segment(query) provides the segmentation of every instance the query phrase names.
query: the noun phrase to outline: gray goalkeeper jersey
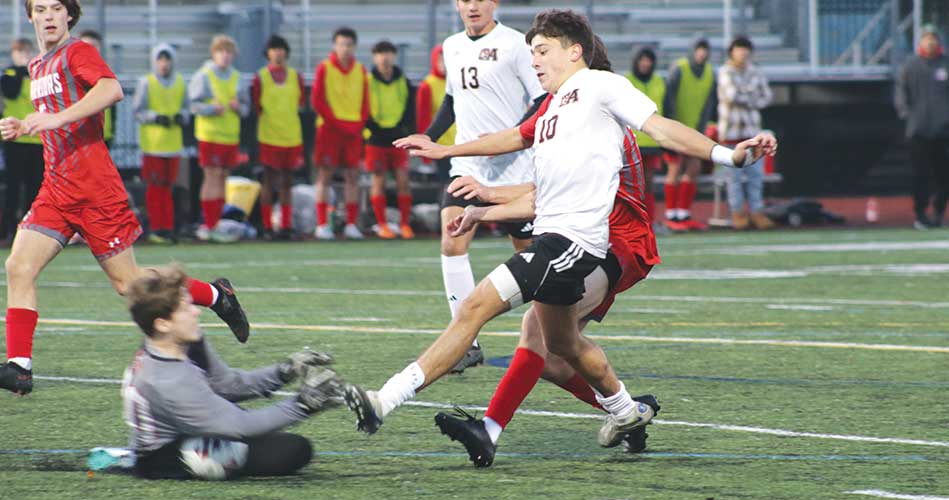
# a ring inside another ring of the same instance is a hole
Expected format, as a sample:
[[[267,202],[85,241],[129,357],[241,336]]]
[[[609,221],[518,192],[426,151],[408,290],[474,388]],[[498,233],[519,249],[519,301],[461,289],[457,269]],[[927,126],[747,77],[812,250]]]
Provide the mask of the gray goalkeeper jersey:
[[[125,373],[122,390],[125,420],[131,429],[130,448],[139,453],[154,451],[180,438],[201,436],[232,440],[241,440],[279,430],[307,417],[292,397],[264,408],[249,410],[242,409],[235,402],[269,395],[283,385],[275,365],[249,372],[231,368],[218,356],[205,338],[189,349],[187,361],[166,357],[149,348],[147,344],[140,349]]]

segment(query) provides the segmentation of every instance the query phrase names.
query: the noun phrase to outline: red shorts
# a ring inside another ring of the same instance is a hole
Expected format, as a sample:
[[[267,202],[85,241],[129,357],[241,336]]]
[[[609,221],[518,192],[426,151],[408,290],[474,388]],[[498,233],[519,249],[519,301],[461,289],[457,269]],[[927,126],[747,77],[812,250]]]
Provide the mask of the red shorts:
[[[653,264],[647,264],[643,256],[636,254],[622,256],[618,254],[613,254],[616,258],[619,264],[621,271],[621,275],[614,285],[611,287],[603,301],[592,311],[585,318],[600,322],[605,317],[612,305],[617,295],[630,288],[640,281],[646,278],[653,267]]]
[[[409,166],[409,158],[408,151],[404,149],[393,147],[384,147],[369,145],[365,145],[365,169],[369,172],[374,172],[383,173],[388,170],[407,170]]]
[[[231,169],[238,167],[240,163],[240,153],[238,145],[226,145],[199,141],[198,145],[199,159],[199,164],[202,168],[213,167],[217,167]]]
[[[144,155],[141,173],[143,180],[148,184],[155,184],[167,186],[174,184],[178,175],[179,163],[179,157],[163,157]]]
[[[92,206],[67,209],[61,209],[51,202],[42,189],[18,228],[35,231],[55,239],[64,247],[76,232],[82,235],[96,259],[102,261],[114,256],[131,247],[142,233],[142,227],[126,201],[100,206]]]
[[[280,170],[295,170],[300,168],[304,165],[303,156],[303,146],[287,147],[274,146],[261,143],[259,146],[259,162],[264,166],[268,168]]]
[[[313,158],[314,164],[318,167],[335,167],[358,168],[362,151],[362,136],[351,136],[344,135],[327,126],[321,126],[317,128]]]
[[[643,166],[645,170],[661,170],[663,165],[662,158],[662,154],[656,153],[658,154],[643,154],[642,157]]]
[[[662,154],[663,159],[666,164],[675,164],[677,165],[682,163],[683,157],[679,154],[674,152],[664,151]]]

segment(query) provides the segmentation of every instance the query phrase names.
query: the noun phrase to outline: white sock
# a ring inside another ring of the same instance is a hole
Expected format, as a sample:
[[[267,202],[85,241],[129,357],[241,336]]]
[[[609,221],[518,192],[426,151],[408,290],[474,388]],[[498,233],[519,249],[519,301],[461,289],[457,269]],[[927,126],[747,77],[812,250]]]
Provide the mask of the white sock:
[[[212,305],[216,304],[219,298],[220,294],[216,286],[211,285],[212,295],[212,299],[211,303]]]
[[[417,362],[413,362],[402,371],[392,376],[383,386],[378,392],[378,397],[382,407],[382,413],[381,417],[385,418],[386,415],[406,401],[414,398],[416,391],[425,382],[425,375],[420,366]]]
[[[24,369],[31,370],[32,365],[31,358],[23,357],[15,357],[7,360],[10,362],[15,363]]]
[[[666,210],[665,211],[665,215],[666,219],[672,220],[677,218],[677,209],[668,209]]]
[[[677,209],[677,217],[680,219],[686,219],[690,218],[690,210],[688,209],[683,209],[679,208],[681,209]]]
[[[473,291],[475,287],[475,283],[471,266],[468,254],[456,256],[441,256],[443,280],[449,307],[453,318],[455,317],[461,304]],[[471,345],[478,346],[477,339]]]
[[[611,414],[616,417],[627,415],[634,410],[634,403],[631,397],[627,391],[624,384],[620,382],[621,386],[619,391],[614,395],[607,397],[601,397],[598,393],[596,398],[598,403]]]
[[[485,417],[483,420],[486,430],[488,434],[491,439],[493,444],[496,444],[503,430],[503,428],[495,421],[489,417]]]

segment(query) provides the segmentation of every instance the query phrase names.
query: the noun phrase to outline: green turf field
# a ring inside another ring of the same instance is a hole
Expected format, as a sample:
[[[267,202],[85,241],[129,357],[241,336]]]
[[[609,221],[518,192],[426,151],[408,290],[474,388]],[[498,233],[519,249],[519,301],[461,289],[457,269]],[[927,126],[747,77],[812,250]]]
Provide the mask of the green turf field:
[[[117,380],[142,339],[86,248],[69,248],[44,273],[40,289],[41,321],[35,345],[36,392],[22,399],[0,393],[0,498],[439,498],[740,499],[885,498],[883,491],[922,499],[949,495],[949,231],[867,230],[685,235],[660,239],[663,263],[646,282],[620,296],[604,323],[590,328],[633,393],[655,392],[663,410],[649,430],[649,452],[636,456],[597,447],[597,413],[553,385],[540,382],[502,437],[494,467],[475,470],[461,447],[437,433],[433,415],[447,405],[485,407],[514,348],[521,310],[491,322],[481,337],[491,364],[443,379],[391,415],[380,432],[370,438],[356,432],[349,412],[339,408],[295,427],[313,441],[318,458],[297,477],[225,483],[147,482],[104,474],[86,477],[84,450],[99,445],[122,446],[126,439]],[[405,242],[259,244],[136,248],[141,263],[159,264],[177,260],[198,278],[230,277],[256,328],[247,345],[238,345],[210,311],[202,316],[214,345],[234,367],[271,364],[304,345],[334,353],[341,375],[374,390],[418,355],[448,321],[436,240]],[[502,239],[478,239],[471,254],[478,279],[510,255],[510,246]],[[880,490],[873,497],[850,492]]]

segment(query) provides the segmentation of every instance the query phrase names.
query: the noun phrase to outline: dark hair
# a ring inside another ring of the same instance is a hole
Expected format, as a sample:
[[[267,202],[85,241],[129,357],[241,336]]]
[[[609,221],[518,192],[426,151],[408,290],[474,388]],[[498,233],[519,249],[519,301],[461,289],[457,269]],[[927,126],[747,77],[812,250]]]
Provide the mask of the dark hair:
[[[525,36],[526,43],[530,44],[535,36],[539,35],[549,38],[559,39],[562,47],[566,48],[574,44],[579,44],[582,49],[584,62],[590,67],[595,51],[594,39],[592,29],[586,17],[571,10],[564,10],[550,9],[537,14],[530,29]]]
[[[749,50],[749,51],[753,51],[753,45],[751,41],[748,37],[744,36],[738,36],[731,42],[728,48],[728,54],[730,55],[733,49],[739,47],[745,48]]]
[[[187,277],[181,267],[174,265],[152,269],[144,276],[134,281],[129,287],[126,293],[132,318],[146,336],[152,337],[155,333],[154,324],[158,318],[169,319],[178,308],[182,297],[182,289],[186,286]]]
[[[281,36],[275,34],[270,36],[266,43],[265,47],[265,51],[272,49],[282,49],[286,51],[289,56],[290,51],[290,47],[286,39]]]
[[[372,47],[371,52],[372,54],[383,53],[389,53],[396,54],[398,51],[397,47],[394,44],[387,40],[383,40],[378,42]]]
[[[695,41],[695,42],[693,46],[693,51],[700,48],[703,48],[707,50],[710,50],[710,45],[708,40],[704,38],[700,38]]]
[[[598,35],[594,35],[594,53],[588,68],[595,70],[612,71],[612,66],[608,56],[607,50],[602,40]]]
[[[17,50],[26,51],[33,50],[34,46],[32,41],[27,38],[18,38],[13,40],[11,44],[11,50]]]
[[[82,11],[79,0],[58,0],[60,4],[66,8],[68,15],[73,19],[68,22],[68,28],[71,29],[78,23],[82,13]],[[24,0],[24,5],[28,19],[32,19],[32,0]]]
[[[103,38],[99,32],[94,30],[85,30],[80,33],[79,38],[91,38],[97,41],[101,44],[103,42]]]
[[[354,43],[359,41],[355,30],[351,28],[347,27],[340,27],[335,30],[332,36],[331,40],[335,42],[338,37],[344,37],[352,39]]]

